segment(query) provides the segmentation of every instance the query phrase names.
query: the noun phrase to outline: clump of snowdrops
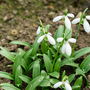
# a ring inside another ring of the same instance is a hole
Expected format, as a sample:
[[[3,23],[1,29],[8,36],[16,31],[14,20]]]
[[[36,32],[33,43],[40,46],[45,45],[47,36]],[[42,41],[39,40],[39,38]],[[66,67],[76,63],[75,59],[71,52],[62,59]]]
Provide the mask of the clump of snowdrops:
[[[56,21],[63,20],[64,26],[60,25],[56,31],[54,35],[54,37],[52,37],[52,35],[48,30],[50,27],[50,25],[43,26],[43,25],[40,19],[40,25],[37,30],[37,37],[34,42],[33,45],[30,45],[29,43],[21,41],[13,41],[9,43],[11,44],[15,44],[24,45],[30,47],[30,49],[25,52],[23,49],[19,48],[18,47],[19,52],[18,53],[9,51],[3,47],[0,47],[0,54],[4,56],[8,59],[13,62],[13,65],[7,65],[13,67],[13,69],[12,74],[6,72],[0,71],[0,77],[3,77],[11,80],[15,82],[14,86],[12,83],[2,83],[0,84],[3,89],[6,90],[21,90],[22,88],[23,82],[27,84],[25,90],[49,90],[52,88],[53,90],[57,88],[60,88],[60,90],[81,90],[81,88],[83,81],[83,79],[84,77],[87,83],[86,85],[87,85],[90,89],[88,80],[86,76],[87,73],[90,69],[90,55],[87,56],[80,64],[80,65],[74,62],[78,59],[78,58],[90,52],[90,47],[86,47],[81,49],[77,51],[74,51],[77,39],[78,33],[79,33],[80,25],[83,25],[85,31],[88,33],[90,32],[90,26],[87,20],[86,19],[90,20],[90,15],[86,16],[85,13],[87,9],[85,9],[80,18],[77,18],[70,22],[69,17],[74,18],[74,15],[70,13],[66,13],[69,11],[67,10],[65,10],[65,12],[63,16],[58,16],[53,19],[54,25]],[[64,70],[61,74],[60,71],[61,67],[63,67],[64,66],[70,66],[73,68],[73,72],[71,75],[67,76],[65,72],[67,72]],[[76,34],[75,38],[72,38],[72,32],[71,23],[74,24],[79,23]],[[74,80],[75,76],[78,76],[78,78],[76,78],[72,86],[71,83]],[[73,47],[70,46],[70,43],[73,43]]]

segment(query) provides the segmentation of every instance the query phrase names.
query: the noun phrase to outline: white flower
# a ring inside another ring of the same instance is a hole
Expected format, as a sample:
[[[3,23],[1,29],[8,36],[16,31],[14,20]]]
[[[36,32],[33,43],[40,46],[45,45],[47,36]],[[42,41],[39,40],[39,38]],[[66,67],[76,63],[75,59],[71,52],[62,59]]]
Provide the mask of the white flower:
[[[74,18],[74,15],[70,13],[69,14],[61,16],[58,16],[53,19],[53,22],[59,21],[61,19],[65,19],[64,23],[65,21],[65,25],[67,29],[71,29],[71,23],[69,19],[67,18],[70,17]]]
[[[68,80],[62,82],[58,82],[52,87],[57,88],[60,86],[61,86],[65,89],[68,90],[72,90],[72,89],[68,81]]]
[[[86,19],[90,20],[90,16],[89,15],[85,17],[87,18],[82,18],[84,30],[88,33],[90,32],[90,26],[87,20]],[[76,24],[80,22],[80,18],[77,18],[73,20],[72,23],[72,24]]]
[[[39,26],[37,30],[37,36],[41,31],[41,27]],[[43,30],[45,33],[44,27]]]
[[[76,41],[76,39],[72,38],[68,39],[66,42],[64,39],[64,43],[61,49],[61,51],[64,55],[65,52],[69,57],[71,55],[72,51],[72,49],[69,43],[70,42],[75,43]],[[57,42],[62,42],[64,38],[57,38]]]
[[[49,36],[52,34],[50,33],[46,34],[45,34],[40,37],[39,38],[37,41],[39,44],[46,36],[48,40],[52,45],[55,45],[55,41],[53,37]]]

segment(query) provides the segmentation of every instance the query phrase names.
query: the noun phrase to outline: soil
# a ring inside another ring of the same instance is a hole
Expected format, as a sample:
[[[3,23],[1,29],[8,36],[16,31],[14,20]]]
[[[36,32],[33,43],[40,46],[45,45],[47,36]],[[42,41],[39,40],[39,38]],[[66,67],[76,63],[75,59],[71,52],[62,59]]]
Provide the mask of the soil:
[[[40,19],[43,23],[44,26],[48,24],[52,25],[51,26],[49,30],[49,32],[51,32],[54,36],[54,34],[57,29],[59,25],[63,25],[63,23],[64,22],[60,21],[54,23],[52,22],[53,18],[59,15],[63,15],[63,14],[66,8],[67,9],[69,13],[73,13],[76,16],[81,10],[81,12],[86,8],[88,7],[88,12],[87,10],[86,15],[89,15],[90,13],[90,0],[0,0],[0,46],[2,46],[6,48],[12,52],[13,51],[17,52],[18,48],[22,47],[25,51],[29,49],[27,46],[14,45],[10,45],[9,43],[14,40],[18,40],[27,42],[31,44],[33,44],[34,41],[37,36],[36,33],[38,26],[40,25],[39,20]],[[78,37],[77,42],[75,49],[76,50],[78,50],[84,47],[90,47],[90,42],[89,37],[90,39],[90,33],[86,33],[83,28],[82,26],[81,26]],[[6,57],[0,56],[0,71],[5,71],[11,73],[12,73],[12,68],[7,66],[8,65],[12,64],[12,62],[5,58]],[[76,25],[72,25],[73,34],[73,38],[75,37],[78,24]],[[0,83],[6,82],[10,83],[11,81],[7,79],[1,78],[0,79]],[[83,56],[76,61],[80,63],[80,62],[88,55],[85,55]],[[90,90],[86,87],[84,86],[86,85],[84,82],[81,90]],[[87,76],[90,83],[90,72],[88,72]],[[69,74],[67,71],[67,75]],[[0,90],[2,90],[1,87]],[[74,19],[69,19],[72,20]],[[23,90],[25,90],[24,88]]]

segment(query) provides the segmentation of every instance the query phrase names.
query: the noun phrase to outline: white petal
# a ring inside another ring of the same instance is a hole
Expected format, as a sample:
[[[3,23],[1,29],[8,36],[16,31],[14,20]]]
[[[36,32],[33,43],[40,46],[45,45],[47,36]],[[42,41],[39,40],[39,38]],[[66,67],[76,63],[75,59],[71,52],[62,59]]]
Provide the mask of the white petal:
[[[68,39],[69,42],[76,43],[76,39],[72,38]]]
[[[69,56],[70,56],[72,51],[71,47],[67,41],[66,45],[66,49],[64,50],[66,50],[66,54]]]
[[[51,36],[53,35],[49,32],[47,33]]]
[[[67,16],[65,18],[65,24],[67,29],[71,29],[71,23]]]
[[[74,14],[68,13],[67,16],[74,18]]]
[[[57,38],[57,42],[62,42],[63,38]]]
[[[55,45],[55,41],[54,38],[47,34],[48,41],[53,45]]]
[[[37,43],[39,43],[44,39],[45,35],[44,35],[40,37],[39,38],[37,41]]]
[[[53,22],[60,21],[58,20],[62,19],[63,16],[58,16],[54,18],[53,21]]]
[[[37,30],[37,36],[40,32],[40,25]]]
[[[87,15],[86,17],[89,21],[90,19],[90,15]]]
[[[88,34],[90,31],[90,26],[86,19],[85,18],[83,25],[84,29]]]
[[[77,18],[73,20],[72,23],[72,24],[76,24],[80,22],[80,18]]]
[[[66,49],[66,44],[64,43],[61,50],[63,54],[65,53]]]
[[[57,88],[62,85],[62,82],[59,82],[53,85],[55,86],[52,87]]]
[[[65,89],[68,90],[72,90],[71,85],[70,87],[69,83],[65,82]]]

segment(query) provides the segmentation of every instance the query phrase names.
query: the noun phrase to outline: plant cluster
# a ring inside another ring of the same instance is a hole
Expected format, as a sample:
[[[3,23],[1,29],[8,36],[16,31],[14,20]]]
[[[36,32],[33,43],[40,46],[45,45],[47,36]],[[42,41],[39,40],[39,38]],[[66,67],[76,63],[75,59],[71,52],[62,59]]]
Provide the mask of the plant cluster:
[[[0,84],[3,89],[6,90],[21,90],[23,85],[22,82],[26,83],[27,85],[25,89],[26,90],[46,90],[60,88],[60,90],[80,90],[83,82],[83,77],[84,77],[87,83],[87,85],[90,89],[88,80],[86,76],[87,73],[90,69],[90,55],[87,56],[80,64],[80,65],[74,62],[78,59],[78,58],[90,52],[90,47],[86,47],[74,52],[75,47],[77,38],[79,31],[81,23],[82,24],[84,28],[84,29],[88,34],[90,31],[90,26],[87,20],[85,19],[89,19],[90,21],[90,15],[86,16],[85,13],[87,9],[86,8],[82,14],[81,18],[74,19],[72,22],[72,24],[74,24],[79,23],[79,24],[75,38],[72,38],[72,34],[71,23],[68,17],[70,17],[74,18],[74,15],[70,13],[67,14],[68,10],[65,10],[65,12],[63,16],[58,16],[53,19],[53,22],[55,22],[61,19],[63,20],[64,24],[64,26],[60,25],[54,35],[54,37],[52,37],[52,35],[48,30],[50,26],[49,24],[44,27],[41,21],[40,20],[40,25],[37,30],[37,35],[38,35],[33,44],[34,45],[30,45],[29,43],[21,41],[13,41],[9,43],[11,44],[15,44],[24,45],[30,47],[30,49],[25,52],[23,49],[19,48],[18,47],[19,52],[18,53],[14,52],[11,52],[3,47],[0,47],[0,54],[4,56],[13,62],[13,65],[7,65],[13,67],[13,69],[12,74],[6,72],[0,71],[0,77],[3,77],[14,81],[15,85],[8,83],[4,83]],[[65,72],[65,69],[61,74],[60,71],[61,67],[66,66],[67,68],[67,65],[72,67],[73,68],[73,72],[71,75],[67,76]],[[79,76],[78,77],[71,87],[70,83],[74,80],[75,76],[77,76]],[[73,43],[73,48],[71,48],[70,43],[70,42]]]

